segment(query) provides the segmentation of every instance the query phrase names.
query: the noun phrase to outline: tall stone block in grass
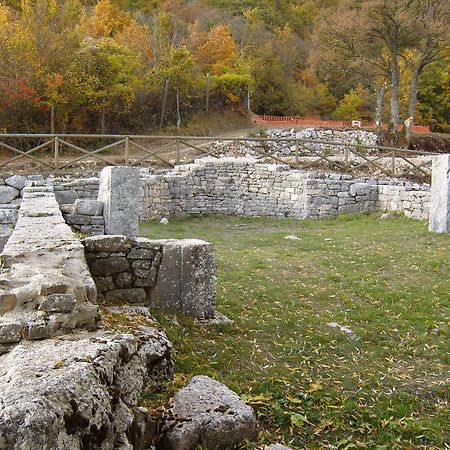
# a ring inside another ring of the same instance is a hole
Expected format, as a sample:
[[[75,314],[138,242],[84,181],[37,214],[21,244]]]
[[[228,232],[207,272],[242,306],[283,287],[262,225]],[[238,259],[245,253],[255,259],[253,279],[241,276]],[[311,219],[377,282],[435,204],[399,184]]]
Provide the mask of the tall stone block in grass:
[[[115,167],[105,167],[100,174],[100,181],[98,199],[103,202],[103,214],[105,222],[105,234],[110,235],[123,235],[133,237],[138,236],[139,224],[139,205],[140,183],[140,173],[138,168],[132,167],[117,166]]]
[[[151,304],[154,308],[172,313],[183,313],[199,319],[207,319],[215,317],[215,300],[216,296],[215,283],[215,264],[211,244],[202,240],[192,239],[184,240],[169,240],[153,241],[162,245],[162,258],[155,287],[151,294]]]
[[[433,159],[432,174],[431,196],[431,200],[429,222],[429,231],[440,233],[450,233],[450,155],[446,155],[438,156]]]

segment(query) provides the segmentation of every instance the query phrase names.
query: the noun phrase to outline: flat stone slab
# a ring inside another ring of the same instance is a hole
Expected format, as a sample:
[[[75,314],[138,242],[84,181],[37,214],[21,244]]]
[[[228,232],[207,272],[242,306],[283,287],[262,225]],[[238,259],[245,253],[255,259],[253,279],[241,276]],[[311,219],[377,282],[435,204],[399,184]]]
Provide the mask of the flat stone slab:
[[[123,334],[100,331],[93,333],[84,332],[55,340],[35,341],[24,341],[7,354],[0,356],[0,450],[7,450],[55,450],[132,448],[142,450],[151,447],[156,428],[155,422],[145,409],[137,407],[137,401],[143,389],[150,389],[171,377],[172,365],[170,354],[171,345],[164,333],[145,327]]]
[[[92,330],[99,318],[98,308],[94,304],[96,300],[96,288],[87,266],[84,256],[84,247],[65,222],[56,201],[52,186],[41,182],[28,182],[28,186],[24,188],[23,199],[15,228],[0,256],[2,267],[0,273],[0,323],[18,319],[22,324],[24,337],[28,334],[27,330],[44,321],[45,332],[30,334],[38,338],[43,338],[69,331],[74,328],[85,327]],[[39,311],[40,303],[50,304],[46,298],[56,294],[62,295],[51,298],[51,309],[44,307]],[[72,296],[76,304],[68,307],[66,295]],[[53,312],[57,313],[55,317],[50,317]],[[58,300],[62,303],[59,307]]]
[[[246,440],[255,441],[257,434],[257,423],[253,408],[243,403],[239,396],[223,384],[205,376],[195,376],[187,386],[175,394],[168,418],[163,427],[164,436],[162,440],[162,447],[167,450],[194,450],[199,446],[204,449],[225,449],[234,448]]]

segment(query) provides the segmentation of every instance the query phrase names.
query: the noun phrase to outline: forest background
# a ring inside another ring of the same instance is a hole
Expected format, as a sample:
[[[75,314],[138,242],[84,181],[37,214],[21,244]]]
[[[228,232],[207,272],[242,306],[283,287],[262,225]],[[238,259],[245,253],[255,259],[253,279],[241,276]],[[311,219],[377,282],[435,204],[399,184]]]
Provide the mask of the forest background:
[[[0,0],[0,132],[110,132],[142,133],[164,127],[178,126],[207,117],[222,116],[228,111],[246,114],[250,109],[257,114],[294,115],[327,119],[360,120],[389,123],[394,127],[409,117],[417,124],[430,125],[433,131],[449,132],[450,100],[449,2],[437,0],[101,0]]]

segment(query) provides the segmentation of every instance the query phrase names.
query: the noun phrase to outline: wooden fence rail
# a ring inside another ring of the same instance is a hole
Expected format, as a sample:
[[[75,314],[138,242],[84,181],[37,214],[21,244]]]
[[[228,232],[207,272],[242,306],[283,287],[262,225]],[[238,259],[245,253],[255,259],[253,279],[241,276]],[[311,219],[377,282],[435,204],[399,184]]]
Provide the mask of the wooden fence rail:
[[[257,161],[284,164],[296,169],[334,171],[360,175],[369,169],[370,174],[392,177],[415,179],[419,181],[429,181],[431,170],[431,157],[434,153],[379,146],[373,146],[353,143],[291,138],[241,138],[182,136],[124,135],[26,134],[0,134],[0,166],[1,170],[30,169],[65,170],[71,167],[97,169],[107,165],[120,165],[170,167],[193,162],[197,157],[244,156],[252,156]]]

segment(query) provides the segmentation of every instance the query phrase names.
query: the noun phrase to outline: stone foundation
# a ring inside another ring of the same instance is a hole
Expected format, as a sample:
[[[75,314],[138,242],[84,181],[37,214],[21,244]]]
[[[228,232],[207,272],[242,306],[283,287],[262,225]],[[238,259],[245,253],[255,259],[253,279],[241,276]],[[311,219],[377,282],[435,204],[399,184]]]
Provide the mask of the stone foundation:
[[[0,276],[0,352],[8,350],[8,345],[16,343],[22,339],[41,339],[68,332],[76,328],[96,329],[99,313],[96,304],[96,288],[85,261],[83,246],[65,223],[54,195],[52,186],[39,182],[30,182],[29,186],[25,188],[16,226],[0,257],[2,265]]]
[[[141,220],[165,217],[175,217],[181,214],[226,214],[248,216],[270,216],[308,218],[320,218],[333,215],[366,211],[385,210],[402,212],[406,216],[424,220],[428,220],[430,197],[429,186],[391,180],[357,179],[345,174],[313,173],[292,170],[287,165],[259,164],[254,159],[244,158],[203,158],[190,165],[178,166],[173,170],[161,175],[144,175],[141,191]]]
[[[171,313],[182,313],[201,319],[215,318],[215,265],[211,244],[198,240],[151,240],[143,238],[131,238],[123,236],[97,236],[84,239],[86,259],[97,287],[100,301],[107,305],[120,305],[125,304],[146,306]]]

